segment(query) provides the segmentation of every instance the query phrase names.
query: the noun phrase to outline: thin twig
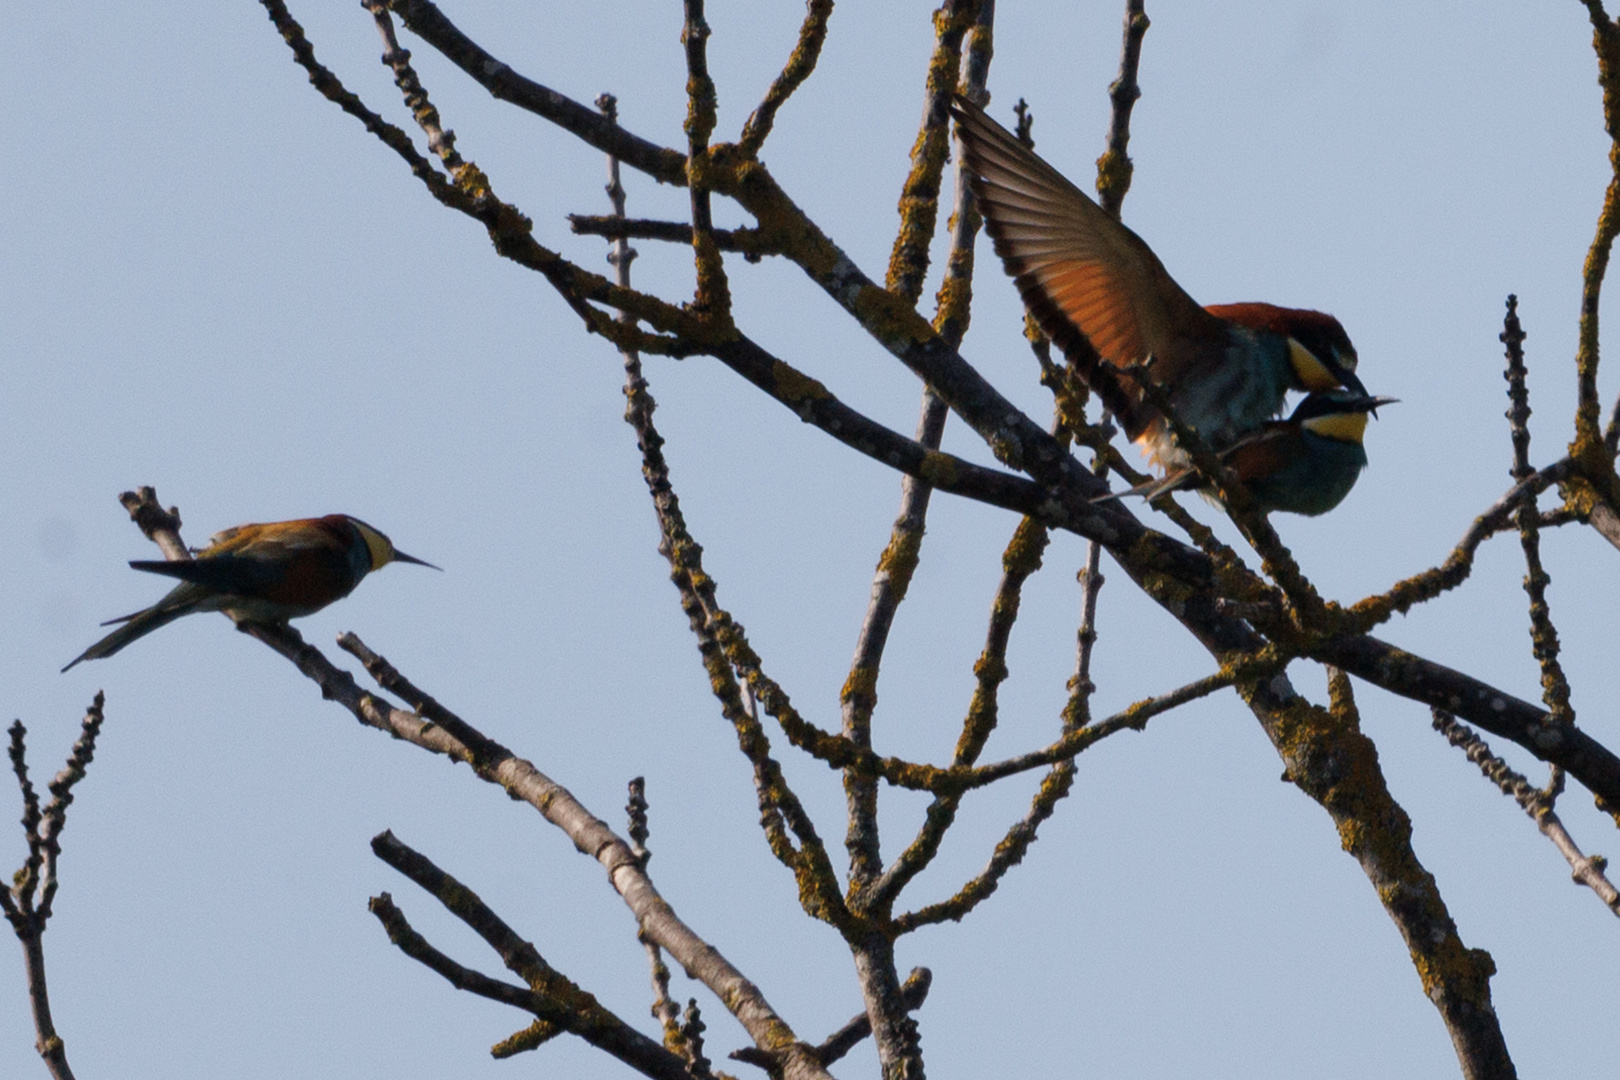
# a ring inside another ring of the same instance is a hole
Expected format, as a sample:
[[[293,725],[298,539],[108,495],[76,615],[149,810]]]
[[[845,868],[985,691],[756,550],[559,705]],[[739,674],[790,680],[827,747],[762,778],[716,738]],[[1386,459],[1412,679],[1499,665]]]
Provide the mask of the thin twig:
[[[1620,893],[1604,874],[1607,862],[1601,855],[1585,856],[1570,836],[1553,808],[1547,792],[1539,788],[1492,753],[1488,745],[1470,727],[1443,710],[1433,709],[1433,728],[1444,735],[1450,744],[1464,750],[1468,758],[1505,794],[1513,798],[1537,825],[1538,829],[1551,840],[1570,865],[1574,882],[1591,889],[1614,914],[1620,917]]]
[[[997,723],[999,685],[1007,677],[1006,652],[1019,608],[1024,581],[1039,569],[1048,540],[1047,529],[1027,517],[1021,521],[1003,554],[1003,572],[992,604],[985,644],[974,666],[975,687],[953,756],[952,767],[958,769],[973,766]],[[925,812],[923,823],[910,844],[859,897],[864,907],[887,914],[902,890],[931,863],[959,811],[963,790],[937,795]]]
[[[450,174],[454,177],[465,164],[455,149],[455,134],[442,127],[441,119],[409,61],[411,54],[400,46],[385,0],[364,0],[364,6],[372,14],[385,48],[380,60],[394,72],[396,85],[404,96],[404,102],[428,138],[429,149],[439,157]]]
[[[0,909],[23,946],[25,981],[36,1034],[36,1048],[53,1080],[72,1080],[73,1074],[66,1057],[65,1046],[52,1017],[44,955],[43,938],[58,887],[57,867],[61,851],[60,840],[74,788],[84,777],[94,755],[96,741],[104,721],[104,695],[98,691],[81,724],[81,731],[65,764],[47,786],[52,798],[42,807],[26,768],[25,727],[17,720],[9,728],[9,758],[24,802],[22,822],[29,854],[8,887],[0,887]]]
[[[1397,583],[1384,593],[1365,598],[1347,610],[1346,631],[1364,633],[1385,621],[1460,585],[1470,576],[1478,546],[1491,537],[1512,527],[1514,517],[1523,502],[1568,479],[1577,472],[1574,460],[1565,456],[1517,483],[1473,522],[1443,562]],[[1487,726],[1482,720],[1470,716],[1475,722]]]
[[[753,766],[763,826],[771,852],[804,883],[815,882],[817,887],[800,893],[822,917],[835,923],[845,918],[846,910],[823,845],[807,814],[783,777],[778,763],[771,757],[769,742],[752,710],[745,707],[736,680],[736,660],[724,652],[722,622],[729,624],[729,616],[719,609],[715,599],[715,582],[702,570],[700,545],[688,533],[662,450],[663,440],[653,419],[656,407],[635,350],[624,347],[621,351],[625,372],[626,420],[635,431],[642,458],[642,470],[661,529],[660,551],[667,559],[690,624],[699,641],[699,651],[726,719],[733,724],[741,747]],[[623,192],[614,162],[609,158],[610,188],[616,215],[624,212]],[[616,259],[616,270],[622,285],[628,287],[630,259]],[[796,846],[786,832],[789,828],[799,838]],[[605,95],[604,110],[611,110],[613,102]],[[619,240],[615,251],[624,251],[624,240]],[[731,639],[740,638],[740,627]]]
[[[1142,0],[1127,0],[1124,18],[1122,48],[1118,75],[1110,85],[1111,117],[1106,150],[1097,163],[1097,189],[1101,207],[1117,218],[1131,182],[1133,165],[1127,153],[1132,109],[1142,93],[1137,78],[1143,38],[1150,25]]]
[[[1529,599],[1532,651],[1540,666],[1544,701],[1554,722],[1569,724],[1576,720],[1570,702],[1570,688],[1559,659],[1559,641],[1545,593],[1550,580],[1540,558],[1540,518],[1534,494],[1526,494],[1515,514],[1526,566],[1524,586]],[[1523,349],[1525,335],[1517,315],[1517,297],[1509,295],[1502,339],[1506,347],[1506,367],[1504,376],[1509,385],[1510,408],[1507,413],[1513,449],[1512,479],[1518,484],[1530,478],[1535,472],[1529,461],[1530,432],[1528,426],[1530,414]]]
[[[611,240],[624,238],[656,240],[687,245],[691,244],[692,232],[690,223],[649,219],[625,219],[610,215],[581,215],[569,214],[567,219],[573,232],[578,235],[596,235]],[[763,232],[754,228],[724,229],[714,228],[711,233],[719,250],[741,253],[749,261],[758,261],[762,256],[779,254],[767,241]]]
[[[1611,423],[1610,435],[1600,441],[1597,384],[1600,302],[1602,286],[1615,237],[1620,231],[1620,150],[1620,29],[1607,15],[1600,0],[1585,0],[1594,30],[1594,43],[1603,95],[1604,123],[1611,140],[1611,177],[1584,265],[1577,351],[1578,399],[1575,417],[1576,437],[1570,452],[1576,458],[1601,458],[1600,447],[1606,450],[1609,477],[1614,477],[1613,461],[1616,445],[1620,445],[1620,429]]]
[[[713,236],[710,192],[708,178],[709,140],[716,124],[717,90],[708,70],[706,45],[711,32],[704,13],[704,0],[684,0],[685,17],[682,35],[688,74],[687,82],[688,104],[685,126],[689,142],[687,172],[692,221],[692,241],[696,273],[696,290],[691,309],[710,324],[710,332],[722,337],[731,331],[731,296],[721,254]]]

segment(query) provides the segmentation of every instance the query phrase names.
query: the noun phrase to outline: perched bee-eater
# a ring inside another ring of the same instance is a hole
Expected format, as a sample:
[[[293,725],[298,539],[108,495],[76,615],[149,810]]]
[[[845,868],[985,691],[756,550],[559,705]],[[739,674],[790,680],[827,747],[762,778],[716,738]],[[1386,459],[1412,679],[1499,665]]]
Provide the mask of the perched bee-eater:
[[[1279,413],[1288,390],[1327,391],[1340,387],[1366,395],[1354,372],[1358,358],[1340,322],[1325,313],[1253,303],[1201,307],[1175,282],[1146,243],[972,103],[958,95],[953,108],[963,149],[963,161],[994,246],[1038,325],[1058,345],[1123,426],[1129,438],[1145,447],[1153,461],[1168,468],[1185,464],[1161,416],[1143,400],[1141,388],[1125,369],[1151,361],[1150,375],[1165,388],[1179,417],[1216,450],[1225,449]],[[1104,363],[1096,365],[1087,341]]]
[[[190,561],[131,561],[132,568],[179,578],[182,582],[154,606],[103,624],[124,624],[65,666],[64,672],[83,660],[109,657],[140,637],[193,612],[222,611],[239,622],[280,623],[315,612],[350,593],[367,574],[395,561],[437,567],[395,549],[388,537],[358,519],[345,515],[262,524],[246,524],[220,532]]]
[[[1332,510],[1347,496],[1368,461],[1362,442],[1368,414],[1397,400],[1339,390],[1308,394],[1286,420],[1271,420],[1224,450],[1219,457],[1252,494],[1262,512],[1282,511],[1313,516]],[[1153,498],[1166,492],[1198,488],[1198,477],[1189,467],[1171,470],[1165,477],[1117,494]]]

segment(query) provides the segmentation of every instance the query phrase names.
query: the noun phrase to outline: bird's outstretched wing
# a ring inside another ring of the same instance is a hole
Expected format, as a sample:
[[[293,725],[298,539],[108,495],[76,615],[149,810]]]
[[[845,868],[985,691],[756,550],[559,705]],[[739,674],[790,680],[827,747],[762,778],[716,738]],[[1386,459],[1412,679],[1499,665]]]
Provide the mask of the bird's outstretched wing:
[[[952,108],[962,142],[964,163],[995,248],[1039,325],[1063,350],[1135,440],[1152,418],[1132,380],[1116,370],[1153,359],[1155,377],[1161,384],[1172,387],[1188,376],[1193,366],[1218,352],[1227,335],[1224,322],[1198,305],[1172,278],[1147,244],[976,106],[959,95]],[[1081,336],[1112,369],[1097,371]]]

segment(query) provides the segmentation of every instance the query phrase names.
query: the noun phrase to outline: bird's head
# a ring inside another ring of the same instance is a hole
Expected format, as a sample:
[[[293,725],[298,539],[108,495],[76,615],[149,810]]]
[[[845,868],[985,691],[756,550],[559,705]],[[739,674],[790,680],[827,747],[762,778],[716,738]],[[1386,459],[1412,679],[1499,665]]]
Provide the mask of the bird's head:
[[[1333,316],[1314,310],[1284,308],[1262,302],[1211,306],[1206,310],[1253,330],[1274,333],[1284,338],[1296,386],[1309,392],[1322,392],[1342,388],[1365,397],[1366,390],[1355,373],[1358,357],[1341,323]]]
[[[1392,397],[1376,397],[1345,390],[1332,390],[1308,394],[1300,403],[1290,417],[1290,423],[1296,423],[1304,430],[1321,437],[1337,441],[1361,444],[1369,414],[1375,415],[1377,408],[1398,401]]]
[[[346,520],[354,527],[363,539],[369,554],[370,562],[369,571],[376,571],[391,562],[395,561],[425,566],[436,570],[440,568],[396,549],[388,537],[359,519],[345,515]]]

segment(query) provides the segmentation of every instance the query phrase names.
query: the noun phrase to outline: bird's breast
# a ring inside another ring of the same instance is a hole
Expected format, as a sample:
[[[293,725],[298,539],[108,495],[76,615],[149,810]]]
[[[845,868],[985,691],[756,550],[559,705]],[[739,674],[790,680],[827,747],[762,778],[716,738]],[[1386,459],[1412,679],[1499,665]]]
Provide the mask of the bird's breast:
[[[241,596],[229,606],[232,612],[255,621],[276,621],[310,614],[349,594],[358,582],[349,565],[349,560],[340,552],[321,549],[297,551],[279,567],[280,573],[270,576],[252,595]]]

